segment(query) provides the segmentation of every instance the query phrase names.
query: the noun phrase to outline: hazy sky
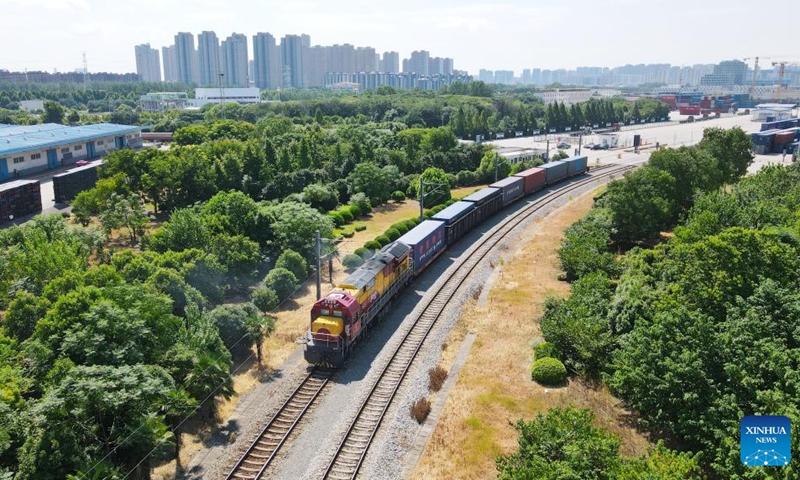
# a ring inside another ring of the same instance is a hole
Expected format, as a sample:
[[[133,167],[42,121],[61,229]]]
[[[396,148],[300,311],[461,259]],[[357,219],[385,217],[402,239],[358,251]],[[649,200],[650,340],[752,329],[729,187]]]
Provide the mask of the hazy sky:
[[[0,69],[70,71],[82,65],[82,51],[87,52],[89,71],[135,72],[134,44],[148,43],[157,48],[172,44],[176,32],[214,30],[221,40],[234,31],[250,36],[263,30],[278,38],[289,33],[309,33],[312,45],[342,43],[374,47],[379,52],[396,49],[404,59],[412,50],[427,49],[434,56],[453,57],[456,67],[476,74],[479,68],[515,70],[518,74],[524,68],[574,68],[578,66],[616,66],[631,63],[670,63],[674,65],[717,62],[721,60],[758,55],[800,60],[800,49],[791,33],[800,17],[800,0],[781,0],[762,3],[747,0],[502,0],[496,2],[464,0],[405,0],[399,1],[359,0],[0,0]]]

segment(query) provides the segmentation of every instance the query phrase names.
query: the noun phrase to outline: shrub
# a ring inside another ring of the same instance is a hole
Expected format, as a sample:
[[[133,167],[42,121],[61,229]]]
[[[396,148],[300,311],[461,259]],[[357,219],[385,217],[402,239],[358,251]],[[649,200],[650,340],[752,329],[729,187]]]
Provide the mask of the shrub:
[[[397,239],[401,236],[400,232],[396,229],[394,228],[390,228],[385,232],[385,236],[388,237],[390,241],[398,240]]]
[[[368,197],[364,193],[360,192],[353,195],[350,200],[350,205],[357,205],[363,215],[369,214],[372,210],[372,206]]]
[[[344,217],[338,212],[332,212],[328,214],[333,220],[335,225],[335,226],[339,227],[345,223]]]
[[[358,232],[366,230],[367,226],[363,224],[355,226],[355,231]]]
[[[362,215],[362,211],[361,209],[358,205],[354,204],[348,207],[350,212],[354,218],[358,218]]]
[[[370,251],[367,248],[363,247],[358,247],[353,253],[363,258],[368,255],[370,255]]]
[[[284,268],[293,273],[297,280],[301,281],[307,278],[308,272],[308,266],[306,260],[298,253],[292,250],[288,249],[283,251],[277,260],[275,266],[277,268]]]
[[[343,265],[348,268],[356,268],[362,265],[364,261],[361,256],[354,254],[348,254],[343,257],[342,262]]]
[[[284,268],[275,268],[268,273],[264,281],[265,286],[274,290],[280,300],[288,298],[299,286],[298,280],[292,272]]]
[[[437,367],[429,369],[428,373],[429,377],[429,390],[432,392],[438,392],[441,388],[447,377],[447,372],[442,366],[437,366]]]
[[[381,245],[378,241],[374,240],[369,240],[371,241],[367,241],[364,245],[364,249],[365,248],[372,251],[380,250],[381,246]]]
[[[386,235],[385,235],[380,235],[374,240],[382,247],[392,242],[391,241]]]
[[[354,231],[346,231],[341,233],[344,238],[350,238],[354,237],[355,233]]]
[[[424,218],[427,220],[431,219],[431,218],[434,214],[435,213],[430,210],[425,210],[424,214]]]
[[[390,227],[390,229],[396,229],[401,235],[406,233],[409,229],[404,222],[397,222]]]
[[[534,359],[537,360],[545,358],[554,358],[558,359],[559,356],[554,345],[550,343],[546,342],[542,342],[534,347]]]
[[[549,357],[545,357],[535,361],[531,369],[532,379],[537,382],[544,385],[559,385],[564,383],[567,376],[567,372],[563,363],[557,359]]]
[[[404,201],[406,197],[403,191],[397,190],[398,191],[394,191],[391,195],[391,199],[396,202],[400,202]]]
[[[431,403],[426,397],[421,398],[411,406],[411,415],[419,424],[423,423],[429,414],[431,409]]]
[[[260,311],[265,312],[274,311],[278,306],[280,302],[277,294],[273,289],[265,287],[258,287],[251,295],[251,301]]]
[[[409,231],[410,230],[420,223],[418,217],[413,217],[415,218],[408,219],[403,222],[407,227]]]
[[[347,223],[352,222],[354,218],[353,214],[351,213],[349,209],[345,209],[338,213],[342,216],[346,224]]]

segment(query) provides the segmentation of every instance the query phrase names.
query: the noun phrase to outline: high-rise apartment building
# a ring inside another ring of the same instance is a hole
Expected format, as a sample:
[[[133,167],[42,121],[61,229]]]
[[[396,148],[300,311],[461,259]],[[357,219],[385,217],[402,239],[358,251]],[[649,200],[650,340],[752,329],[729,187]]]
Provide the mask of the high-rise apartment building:
[[[349,44],[344,44],[342,45],[336,44],[327,48],[328,56],[327,63],[328,71],[333,72],[351,73],[356,71],[356,51],[354,46]]]
[[[256,87],[264,89],[279,89],[282,85],[282,64],[280,56],[280,50],[276,43],[275,39],[270,33],[259,33],[253,36],[254,68],[254,78]]]
[[[143,81],[150,82],[157,82],[161,81],[161,73],[159,53],[158,50],[151,48],[149,43],[135,46],[136,68],[137,73]]]
[[[248,86],[248,58],[247,37],[242,34],[234,33],[222,42],[221,50],[222,52],[222,64],[224,76],[222,83],[227,86],[242,87]]]
[[[162,58],[164,70],[164,78],[165,82],[179,82],[176,53],[176,47],[173,45],[162,47]]]
[[[491,70],[481,69],[479,71],[478,79],[483,82],[485,83],[489,83],[490,84],[495,82],[495,76],[494,71]]]
[[[430,55],[428,51],[413,51],[409,59],[403,61],[403,73],[416,73],[420,75],[428,75],[429,71],[429,67]]]
[[[218,86],[220,81],[219,74],[223,72],[220,61],[220,46],[218,38],[215,32],[211,31],[203,31],[198,37],[198,56],[199,84],[202,86]]]
[[[177,80],[182,83],[189,85],[197,83],[199,71],[197,67],[197,54],[195,49],[194,38],[193,34],[188,32],[179,32],[175,37],[175,51],[177,70]]]
[[[379,70],[383,72],[396,74],[400,72],[400,57],[398,52],[392,51],[384,52]]]
[[[282,71],[283,79],[282,83],[284,87],[302,88],[307,86],[305,75],[305,63],[304,58],[308,49],[310,48],[310,35],[302,34],[304,35],[287,35],[282,38],[281,43],[281,56],[283,72]]]
[[[358,47],[355,52],[355,72],[372,72],[378,70],[378,66],[376,63],[376,53],[374,48],[370,47]]]

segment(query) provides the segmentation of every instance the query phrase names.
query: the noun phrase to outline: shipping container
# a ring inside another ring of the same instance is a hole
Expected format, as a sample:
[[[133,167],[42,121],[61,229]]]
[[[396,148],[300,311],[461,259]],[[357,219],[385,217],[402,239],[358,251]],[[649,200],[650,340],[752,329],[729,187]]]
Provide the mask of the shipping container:
[[[399,238],[397,241],[405,244],[411,247],[411,252],[415,277],[420,274],[446,247],[445,236],[445,223],[441,221],[427,220],[421,223]]]
[[[524,195],[523,179],[518,177],[511,176],[490,185],[491,188],[497,188],[501,191],[502,201],[502,205],[505,206],[515,201]]]
[[[42,208],[40,185],[38,180],[17,180],[0,185],[0,223],[2,223],[28,215],[41,212]]]
[[[588,156],[575,156],[564,160],[568,165],[568,176],[573,176],[578,175],[584,173],[587,169]]]
[[[498,211],[502,206],[502,196],[499,189],[487,187],[462,199],[464,201],[472,202],[476,204],[476,222],[481,223]]]
[[[542,165],[540,168],[544,169],[546,173],[546,184],[551,185],[557,182],[562,180],[568,176],[568,167],[567,163],[560,161],[555,161]]]
[[[445,222],[445,236],[448,247],[455,243],[477,225],[476,218],[477,211],[474,202],[458,201],[444,209],[432,217],[432,220]]]
[[[679,108],[679,113],[682,115],[699,115],[701,112],[701,107],[699,106],[683,106]]]
[[[58,203],[64,203],[72,200],[81,192],[93,188],[96,184],[98,176],[98,168],[103,164],[102,160],[98,160],[90,163],[87,165],[74,168],[53,176],[53,184],[55,200]]]
[[[535,167],[518,173],[515,176],[523,178],[523,186],[525,195],[528,195],[543,188],[546,182],[546,172],[542,168]]]

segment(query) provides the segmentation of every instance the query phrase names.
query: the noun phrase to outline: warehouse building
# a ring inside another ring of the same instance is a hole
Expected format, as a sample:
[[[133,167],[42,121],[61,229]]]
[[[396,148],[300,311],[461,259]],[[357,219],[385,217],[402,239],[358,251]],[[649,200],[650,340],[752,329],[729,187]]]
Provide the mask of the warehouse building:
[[[23,176],[71,164],[79,160],[94,160],[112,151],[123,148],[141,148],[142,143],[141,127],[112,124],[101,124],[73,127],[56,124],[47,124],[23,126],[0,124],[0,181]]]

